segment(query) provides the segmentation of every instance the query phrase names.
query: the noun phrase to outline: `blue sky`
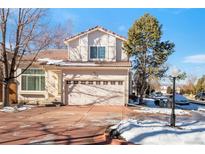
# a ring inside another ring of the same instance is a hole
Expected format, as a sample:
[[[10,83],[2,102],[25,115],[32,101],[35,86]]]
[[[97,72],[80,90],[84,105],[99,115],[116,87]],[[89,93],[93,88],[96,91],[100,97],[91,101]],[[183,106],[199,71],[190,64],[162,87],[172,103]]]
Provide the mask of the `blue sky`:
[[[149,13],[154,16],[158,18],[159,22],[163,25],[163,35],[162,40],[169,40],[175,43],[175,53],[169,57],[168,64],[173,67],[176,67],[190,74],[195,75],[199,77],[205,73],[205,9],[161,9],[163,8],[155,9],[142,9],[136,8],[138,9],[50,9],[49,17],[52,23],[59,23],[63,24],[69,20],[71,20],[73,25],[73,34],[83,31],[91,27],[98,25],[102,26],[115,32],[126,37],[127,37],[127,32],[135,20],[136,20],[145,13]]]

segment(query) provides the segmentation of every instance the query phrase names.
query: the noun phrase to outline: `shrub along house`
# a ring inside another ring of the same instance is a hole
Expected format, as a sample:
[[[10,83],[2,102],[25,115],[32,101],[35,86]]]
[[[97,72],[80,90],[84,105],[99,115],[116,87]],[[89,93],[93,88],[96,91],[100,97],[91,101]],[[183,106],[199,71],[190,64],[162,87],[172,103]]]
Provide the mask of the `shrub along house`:
[[[129,93],[131,91],[129,87],[129,74],[130,64],[127,57],[122,48],[125,38],[104,28],[98,26],[66,39],[64,42],[67,46],[67,50],[52,50],[42,51],[38,56],[32,66],[18,78],[18,99],[24,101],[33,101],[44,102],[59,101],[65,104],[70,105],[104,104],[119,105],[127,105]],[[23,70],[25,66],[21,66],[21,69],[18,70],[19,72]],[[24,60],[26,61],[30,60],[28,55]]]

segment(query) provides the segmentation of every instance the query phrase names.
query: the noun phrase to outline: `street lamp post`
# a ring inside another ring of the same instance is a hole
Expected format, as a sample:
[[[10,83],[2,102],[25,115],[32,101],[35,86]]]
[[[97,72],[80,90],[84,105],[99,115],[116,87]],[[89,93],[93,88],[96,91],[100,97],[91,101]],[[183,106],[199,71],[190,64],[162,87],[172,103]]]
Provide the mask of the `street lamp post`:
[[[175,85],[176,77],[173,77],[173,92],[172,103],[171,107],[172,105],[171,118],[170,124],[171,122],[171,127],[175,127],[175,122],[176,118],[175,111]]]
[[[170,125],[171,127],[175,127],[176,116],[175,113],[175,93],[176,89],[175,91],[176,87],[175,89],[176,79],[179,73],[179,70],[178,69],[174,69],[172,70],[173,84],[173,91],[172,102],[172,106],[171,104],[172,108],[171,114]]]

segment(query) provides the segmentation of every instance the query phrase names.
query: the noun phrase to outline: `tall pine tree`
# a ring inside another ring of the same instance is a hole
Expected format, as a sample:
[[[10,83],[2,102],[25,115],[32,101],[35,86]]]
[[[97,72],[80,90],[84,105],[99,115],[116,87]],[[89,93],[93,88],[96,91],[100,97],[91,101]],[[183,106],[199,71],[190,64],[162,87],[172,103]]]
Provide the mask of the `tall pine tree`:
[[[161,41],[162,31],[162,26],[155,17],[154,17],[149,14],[145,14],[145,15],[140,18],[140,19],[135,21],[135,22],[129,30],[128,35],[128,39],[124,44],[124,49],[128,56],[133,57],[136,63],[136,64],[133,69],[135,70],[134,81],[138,81],[137,82],[138,91],[140,96],[139,103],[143,103],[143,96],[148,87],[149,78],[154,76],[159,78],[163,77],[168,68],[165,64],[168,59],[169,55],[171,55],[174,51],[174,47],[175,45],[169,41]]]

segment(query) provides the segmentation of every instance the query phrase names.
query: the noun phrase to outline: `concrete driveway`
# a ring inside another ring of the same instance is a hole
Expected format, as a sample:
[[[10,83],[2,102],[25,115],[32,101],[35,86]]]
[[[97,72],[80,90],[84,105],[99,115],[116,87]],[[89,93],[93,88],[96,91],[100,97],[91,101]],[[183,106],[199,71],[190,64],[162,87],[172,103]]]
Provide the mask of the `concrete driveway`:
[[[136,113],[130,108],[118,106],[65,106],[61,107],[35,107],[29,110],[21,112],[13,113],[8,113],[0,112],[0,144],[108,144],[105,140],[104,133],[107,127],[116,123],[123,119],[135,117]]]

